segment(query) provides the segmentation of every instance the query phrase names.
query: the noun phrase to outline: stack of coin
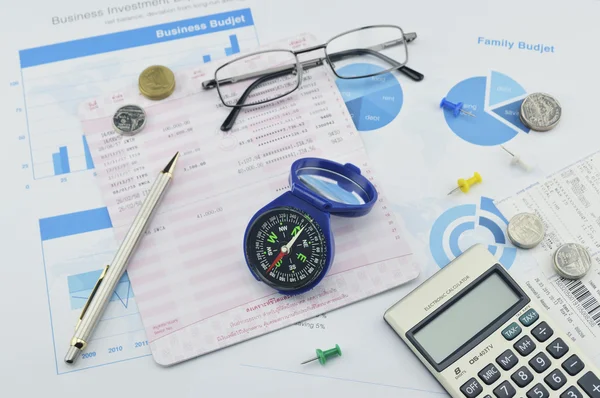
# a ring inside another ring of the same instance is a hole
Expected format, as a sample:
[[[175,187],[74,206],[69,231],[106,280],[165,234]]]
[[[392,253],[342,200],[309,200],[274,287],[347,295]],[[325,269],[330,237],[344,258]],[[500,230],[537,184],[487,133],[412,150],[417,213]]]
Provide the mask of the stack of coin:
[[[543,240],[545,233],[545,229],[542,220],[536,214],[530,213],[520,213],[512,217],[508,225],[507,234],[512,243],[519,248],[530,249],[538,245]]]
[[[161,100],[166,98],[174,92],[175,86],[175,78],[173,72],[167,67],[159,65],[155,65],[147,68],[140,74],[138,82],[140,92],[147,98],[153,100]]]
[[[579,279],[586,275],[591,267],[591,258],[586,248],[580,244],[574,243],[567,243],[559,247],[554,254],[554,266],[558,274],[563,277],[569,279]]]
[[[529,128],[536,131],[549,131],[557,125],[561,117],[562,109],[557,100],[553,97],[544,93],[534,93],[527,96],[521,104],[520,113],[520,119],[523,124]]]

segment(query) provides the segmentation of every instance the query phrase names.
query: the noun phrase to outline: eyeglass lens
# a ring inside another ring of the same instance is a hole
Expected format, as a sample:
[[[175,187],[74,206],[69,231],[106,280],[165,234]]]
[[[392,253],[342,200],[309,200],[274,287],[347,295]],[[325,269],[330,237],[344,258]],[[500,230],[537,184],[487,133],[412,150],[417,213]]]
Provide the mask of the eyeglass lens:
[[[406,43],[402,30],[397,27],[381,26],[383,27],[372,27],[349,32],[333,39],[326,45],[326,53],[329,61],[336,74],[342,78],[358,78],[372,76],[379,73],[396,69],[406,63],[408,54]]]

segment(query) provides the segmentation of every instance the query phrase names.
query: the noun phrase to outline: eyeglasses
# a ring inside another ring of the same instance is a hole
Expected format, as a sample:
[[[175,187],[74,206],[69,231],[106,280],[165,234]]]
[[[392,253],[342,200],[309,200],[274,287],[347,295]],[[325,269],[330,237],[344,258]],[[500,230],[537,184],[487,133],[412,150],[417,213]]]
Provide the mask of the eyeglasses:
[[[420,81],[424,78],[422,74],[406,66],[408,59],[408,43],[418,38],[416,33],[404,33],[400,27],[393,25],[374,25],[360,28],[341,33],[323,44],[296,51],[284,49],[276,49],[257,52],[235,59],[220,66],[215,72],[214,79],[202,82],[203,89],[216,89],[224,106],[233,108],[221,127],[221,131],[229,131],[233,126],[242,108],[262,104],[280,99],[292,93],[300,87],[303,71],[320,66],[327,63],[338,78],[345,79],[356,79],[372,77],[396,70],[415,81]],[[298,55],[314,51],[324,49],[325,57],[299,62]]]

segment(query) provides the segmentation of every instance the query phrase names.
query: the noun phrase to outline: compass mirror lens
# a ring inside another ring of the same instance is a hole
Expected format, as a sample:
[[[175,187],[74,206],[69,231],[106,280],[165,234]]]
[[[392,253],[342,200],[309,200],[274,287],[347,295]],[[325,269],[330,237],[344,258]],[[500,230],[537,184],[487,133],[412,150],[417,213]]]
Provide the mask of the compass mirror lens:
[[[362,205],[370,200],[366,192],[356,182],[345,176],[330,170],[314,167],[304,167],[297,170],[297,176],[304,186],[320,196],[325,198],[330,201],[350,205]]]

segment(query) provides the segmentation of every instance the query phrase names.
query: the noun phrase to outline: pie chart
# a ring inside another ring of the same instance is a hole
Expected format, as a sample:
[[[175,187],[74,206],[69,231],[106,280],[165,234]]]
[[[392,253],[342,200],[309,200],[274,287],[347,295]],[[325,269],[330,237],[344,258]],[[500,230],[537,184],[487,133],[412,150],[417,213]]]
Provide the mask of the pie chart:
[[[337,79],[336,83],[356,127],[358,131],[369,131],[378,129],[390,123],[400,112],[403,101],[403,91],[397,79],[396,79],[391,72],[367,78],[351,79]],[[345,75],[366,75],[383,71],[383,67],[367,63],[356,63],[342,67],[339,72]]]
[[[462,102],[465,110],[473,113],[475,117],[464,115],[454,116],[450,110],[444,109],[444,116],[447,124],[454,133],[464,140],[477,145],[487,146],[500,145],[512,139],[520,133],[529,133],[529,129],[520,120],[520,106],[526,96],[526,92],[522,86],[510,77],[499,72],[491,71],[490,76],[483,76],[471,77],[456,84],[446,95],[446,99],[454,103]]]

